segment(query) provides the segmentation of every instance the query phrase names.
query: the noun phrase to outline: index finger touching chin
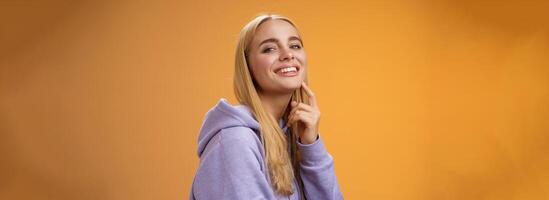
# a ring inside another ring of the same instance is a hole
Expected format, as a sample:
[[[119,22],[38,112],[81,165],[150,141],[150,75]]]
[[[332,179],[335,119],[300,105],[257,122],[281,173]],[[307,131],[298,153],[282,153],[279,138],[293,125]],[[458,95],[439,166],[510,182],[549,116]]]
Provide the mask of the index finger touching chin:
[[[311,105],[311,106],[315,106],[316,108],[316,98],[314,94],[310,88],[309,88],[305,82],[302,82],[302,87],[305,91],[306,93],[309,97],[309,101]]]

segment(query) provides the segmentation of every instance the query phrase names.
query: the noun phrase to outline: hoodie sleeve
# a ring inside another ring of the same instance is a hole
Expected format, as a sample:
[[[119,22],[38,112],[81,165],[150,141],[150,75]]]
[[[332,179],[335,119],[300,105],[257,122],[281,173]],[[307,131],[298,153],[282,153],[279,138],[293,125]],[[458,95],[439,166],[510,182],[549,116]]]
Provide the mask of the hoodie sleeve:
[[[320,138],[311,144],[302,144],[298,142],[297,143],[298,148],[301,153],[301,177],[303,181],[305,195],[307,199],[322,200],[338,200],[343,199],[335,174],[333,158],[328,153],[325,148],[321,139]]]
[[[200,167],[195,178],[194,195],[196,199],[204,200],[215,199],[276,199],[272,189],[263,171],[263,164],[262,155],[257,144],[258,138],[251,129],[244,127],[234,127],[230,128],[222,129],[208,145],[209,146],[202,158]]]

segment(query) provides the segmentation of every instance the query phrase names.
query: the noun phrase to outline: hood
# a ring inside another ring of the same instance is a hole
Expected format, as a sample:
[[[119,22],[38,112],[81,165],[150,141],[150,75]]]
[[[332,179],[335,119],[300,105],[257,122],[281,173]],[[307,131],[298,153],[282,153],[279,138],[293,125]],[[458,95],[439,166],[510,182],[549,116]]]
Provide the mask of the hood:
[[[244,105],[238,105],[234,106],[229,104],[225,98],[221,98],[217,104],[207,112],[199,134],[198,141],[198,148],[197,152],[199,157],[201,156],[206,147],[209,142],[221,129],[240,126],[243,127],[247,127],[253,130],[254,132],[259,133],[260,128],[259,124],[255,118],[254,118],[250,108]],[[283,120],[278,123],[282,128],[285,133],[287,129]]]
[[[200,132],[198,140],[198,156],[200,157],[209,142],[221,129],[239,126],[248,127],[252,129],[257,133],[259,129],[259,124],[254,118],[249,108],[243,105],[232,106],[226,101],[228,100],[222,98],[216,105],[207,112],[203,123]]]

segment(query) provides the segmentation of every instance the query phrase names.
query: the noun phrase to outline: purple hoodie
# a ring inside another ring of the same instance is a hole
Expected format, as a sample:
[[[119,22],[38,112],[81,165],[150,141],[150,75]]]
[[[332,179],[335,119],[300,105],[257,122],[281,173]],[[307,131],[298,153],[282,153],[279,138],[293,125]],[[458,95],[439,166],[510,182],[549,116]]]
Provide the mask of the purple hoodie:
[[[194,179],[189,199],[207,200],[236,199],[240,200],[257,199],[283,199],[298,200],[301,192],[303,191],[307,200],[324,200],[343,199],[334,172],[333,160],[326,150],[320,138],[316,142],[306,145],[295,141],[302,156],[301,165],[301,176],[304,183],[304,191],[299,190],[295,178],[293,182],[294,193],[289,196],[282,196],[275,193],[271,186],[266,163],[263,156],[264,149],[259,136],[259,124],[254,118],[249,108],[243,105],[231,106],[225,99],[221,99],[215,107],[207,112],[198,140],[198,155],[200,159],[200,164]],[[279,125],[286,131],[283,121]]]

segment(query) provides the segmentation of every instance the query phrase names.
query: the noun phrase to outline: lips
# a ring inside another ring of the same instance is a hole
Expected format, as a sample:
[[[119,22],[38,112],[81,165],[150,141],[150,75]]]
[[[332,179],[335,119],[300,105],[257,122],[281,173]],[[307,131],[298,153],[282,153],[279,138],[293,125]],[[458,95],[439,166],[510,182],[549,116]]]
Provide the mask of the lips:
[[[292,67],[293,67],[297,70],[294,72],[299,72],[300,70],[300,66],[298,65],[284,65],[280,67],[279,67],[274,70],[274,72],[278,74],[279,73],[284,69],[285,73],[287,71]]]
[[[275,72],[278,76],[285,77],[293,77],[298,75],[299,73],[299,66],[283,66],[285,67],[281,67],[275,70]]]

